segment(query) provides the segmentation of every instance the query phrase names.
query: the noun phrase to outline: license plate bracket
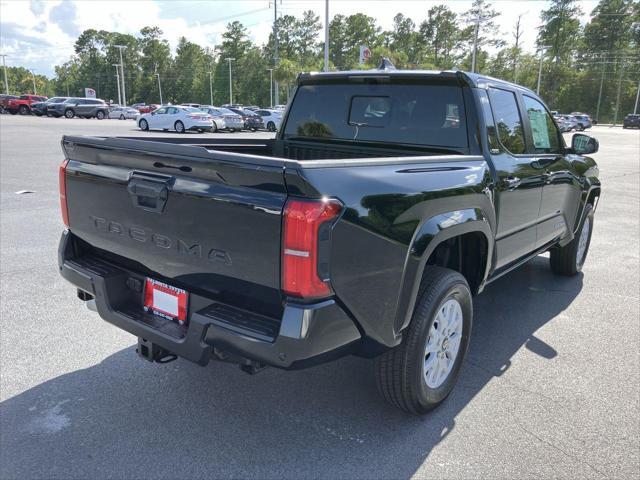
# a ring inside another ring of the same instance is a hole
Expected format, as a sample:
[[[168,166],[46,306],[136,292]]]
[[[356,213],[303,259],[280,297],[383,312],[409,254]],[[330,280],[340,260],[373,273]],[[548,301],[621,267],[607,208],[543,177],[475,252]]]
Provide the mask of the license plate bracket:
[[[167,284],[151,278],[146,278],[145,284],[143,309],[156,315],[172,321],[177,321],[180,325],[184,325],[187,319],[188,293],[184,290]]]

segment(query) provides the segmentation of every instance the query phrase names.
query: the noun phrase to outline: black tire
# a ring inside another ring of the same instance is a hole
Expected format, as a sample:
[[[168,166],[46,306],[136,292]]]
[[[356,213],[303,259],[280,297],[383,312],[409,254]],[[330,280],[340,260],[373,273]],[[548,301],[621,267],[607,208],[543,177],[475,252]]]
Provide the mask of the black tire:
[[[218,129],[217,125],[215,121],[213,121],[212,124],[212,128],[210,132],[212,133],[216,133],[218,130]]]
[[[271,132],[275,132],[276,130],[275,123],[271,121],[269,121],[267,125],[267,130]]]
[[[568,244],[563,247],[555,247],[550,250],[550,265],[554,274],[565,276],[574,276],[581,271],[587,257],[593,229],[594,220],[593,207],[591,204],[587,204],[585,213],[582,220],[579,228],[573,240]],[[588,231],[585,238],[586,244],[580,258],[578,259],[580,242],[585,225],[587,225]]]
[[[145,119],[141,119],[139,122],[139,128],[144,131],[148,131],[149,130],[149,126],[147,121]]]
[[[105,112],[101,110],[100,109],[97,113],[96,111],[96,118],[99,120],[103,120],[105,117]]]
[[[402,343],[375,359],[376,382],[378,389],[386,400],[393,405],[409,413],[416,414],[424,414],[441,404],[454,387],[468,347],[472,323],[472,299],[470,290],[464,277],[459,273],[449,269],[438,267],[427,267],[418,294],[418,298],[410,325],[405,331]],[[456,300],[461,308],[462,316],[462,327],[460,343],[452,368],[440,385],[435,388],[428,386],[423,367],[428,356],[425,351],[431,328],[442,307],[449,300]]]
[[[174,128],[177,133],[185,133],[185,128],[183,122],[179,121],[176,121],[174,125]]]
[[[30,108],[25,105],[21,105],[19,108],[18,112],[22,115],[26,115],[30,113]]]
[[[74,110],[69,108],[64,111],[64,114],[65,118],[70,119],[72,119],[75,115],[75,114]]]
[[[120,120],[124,120],[126,119],[124,115],[122,113],[119,118]]]

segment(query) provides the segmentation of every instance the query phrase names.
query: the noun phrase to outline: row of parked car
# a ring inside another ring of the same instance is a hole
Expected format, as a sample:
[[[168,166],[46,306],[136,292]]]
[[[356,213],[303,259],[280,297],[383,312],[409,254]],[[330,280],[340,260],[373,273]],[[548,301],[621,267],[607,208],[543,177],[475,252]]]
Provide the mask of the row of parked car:
[[[562,132],[579,131],[583,131],[589,128],[591,128],[594,123],[590,115],[579,112],[573,112],[570,114],[561,114],[554,111],[552,113],[557,124]]]
[[[269,131],[276,131],[280,126],[283,108],[265,109],[257,107],[244,107],[240,105],[230,105],[219,107],[210,105],[190,104],[166,105],[155,108],[149,112],[141,115],[137,118],[137,123],[140,129],[145,130],[155,129],[172,130],[181,133],[188,131],[209,131],[213,132],[224,130],[232,132],[244,130],[255,131],[265,129]]]
[[[99,99],[75,97],[54,97],[50,98],[34,95],[9,96],[3,95],[0,99],[0,109],[13,114],[33,114],[41,116],[75,118],[119,119],[121,120],[134,119],[142,130],[156,129],[173,130],[181,133],[188,130],[205,131],[213,131],[224,130],[233,132],[244,130],[256,131],[264,129],[275,132],[280,124],[284,107],[280,105],[270,109],[264,109],[257,106],[227,105],[220,107],[190,103],[178,105],[164,105],[137,103],[129,107],[111,104]]]

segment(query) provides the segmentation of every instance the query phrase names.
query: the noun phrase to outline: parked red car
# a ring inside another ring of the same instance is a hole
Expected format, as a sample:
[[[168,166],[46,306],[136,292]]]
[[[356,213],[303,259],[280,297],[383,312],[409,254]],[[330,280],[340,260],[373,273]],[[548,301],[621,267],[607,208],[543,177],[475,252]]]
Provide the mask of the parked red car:
[[[159,105],[155,104],[145,105],[147,104],[137,105],[137,106],[134,104],[133,108],[136,108],[141,114],[148,113],[149,113],[159,108]]]
[[[27,94],[25,95],[20,95],[20,97],[16,99],[10,99],[7,103],[6,109],[12,114],[31,114],[31,104],[46,101],[49,97],[34,95]]]
[[[0,113],[4,113],[7,111],[8,103],[11,99],[17,99],[20,97],[13,95],[7,95],[3,94],[1,95],[0,96]]]

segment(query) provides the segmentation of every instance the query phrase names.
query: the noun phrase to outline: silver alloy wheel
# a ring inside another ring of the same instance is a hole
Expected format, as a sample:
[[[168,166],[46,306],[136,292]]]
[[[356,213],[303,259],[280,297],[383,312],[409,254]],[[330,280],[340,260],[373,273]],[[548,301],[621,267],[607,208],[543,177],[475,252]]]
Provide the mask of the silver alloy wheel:
[[[423,367],[423,376],[428,387],[436,389],[441,386],[447,379],[452,370],[458,355],[462,335],[463,321],[463,315],[460,303],[455,298],[450,298],[441,305],[431,326],[425,347]]]
[[[582,265],[585,260],[586,252],[590,234],[591,225],[591,221],[589,217],[586,217],[583,225],[579,240],[576,256],[576,260],[578,265]]]
[[[139,123],[140,128],[143,130],[148,130],[148,122],[144,119],[142,119]]]
[[[183,133],[184,131],[184,125],[181,121],[177,121],[174,126],[175,130],[179,133]]]

